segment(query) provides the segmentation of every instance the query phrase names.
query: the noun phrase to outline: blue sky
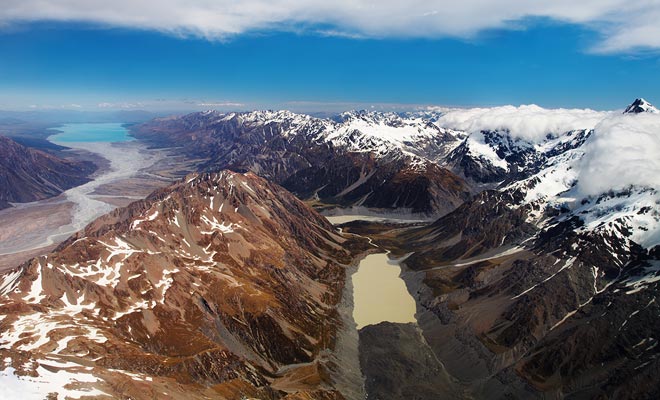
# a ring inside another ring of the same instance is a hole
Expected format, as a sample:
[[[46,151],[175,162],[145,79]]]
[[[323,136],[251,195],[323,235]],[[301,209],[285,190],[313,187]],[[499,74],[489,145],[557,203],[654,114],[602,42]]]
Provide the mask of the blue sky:
[[[111,109],[145,109],[164,110],[217,108],[222,109],[284,108],[302,111],[334,111],[352,108],[406,108],[418,105],[481,106],[534,103],[546,107],[573,107],[601,109],[620,109],[638,96],[660,101],[660,57],[654,48],[594,51],[604,34],[584,24],[560,22],[544,17],[523,19],[513,30],[509,26],[481,29],[464,36],[444,35],[429,37],[400,34],[376,36],[326,33],[321,26],[290,29],[253,29],[226,36],[216,37],[87,21],[22,21],[0,28],[0,109],[70,108],[88,110]]]

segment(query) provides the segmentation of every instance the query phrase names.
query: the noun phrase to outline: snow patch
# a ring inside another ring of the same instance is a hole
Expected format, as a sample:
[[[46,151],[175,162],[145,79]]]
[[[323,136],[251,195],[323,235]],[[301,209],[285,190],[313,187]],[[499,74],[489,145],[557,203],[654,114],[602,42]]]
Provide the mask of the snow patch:
[[[48,361],[44,361],[37,369],[38,377],[18,376],[13,368],[9,367],[0,372],[0,387],[2,385],[3,397],[9,399],[41,400],[47,397],[49,393],[56,392],[60,394],[58,398],[77,399],[84,397],[112,396],[94,387],[87,387],[103,382],[93,375],[84,371],[84,367],[71,363],[65,364],[65,368],[59,363]],[[51,363],[50,367],[56,367],[56,372],[46,368]]]

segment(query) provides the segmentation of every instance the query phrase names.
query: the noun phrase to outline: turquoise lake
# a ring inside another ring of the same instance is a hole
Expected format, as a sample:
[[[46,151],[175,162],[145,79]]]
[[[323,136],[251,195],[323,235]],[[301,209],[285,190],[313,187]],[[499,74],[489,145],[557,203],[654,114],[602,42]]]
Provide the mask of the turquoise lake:
[[[66,124],[56,128],[60,133],[48,137],[50,141],[56,143],[109,142],[123,142],[135,139],[129,135],[128,130],[124,127],[122,123],[77,123],[73,124]]]

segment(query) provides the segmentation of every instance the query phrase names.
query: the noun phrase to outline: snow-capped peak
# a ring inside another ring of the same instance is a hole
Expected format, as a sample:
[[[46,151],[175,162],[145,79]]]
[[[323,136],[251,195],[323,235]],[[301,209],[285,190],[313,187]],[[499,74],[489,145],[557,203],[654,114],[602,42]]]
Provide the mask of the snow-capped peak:
[[[647,112],[650,113],[659,113],[660,111],[650,103],[646,101],[646,100],[642,98],[638,98],[632,103],[628,106],[624,112],[624,114],[635,114]]]

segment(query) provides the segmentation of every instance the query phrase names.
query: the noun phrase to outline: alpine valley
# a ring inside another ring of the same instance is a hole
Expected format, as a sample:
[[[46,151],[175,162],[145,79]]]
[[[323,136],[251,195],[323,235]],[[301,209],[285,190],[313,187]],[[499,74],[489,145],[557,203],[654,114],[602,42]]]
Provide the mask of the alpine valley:
[[[412,112],[349,111],[326,119],[287,111],[220,112],[210,111],[152,119],[129,126],[138,145],[178,162],[141,172],[167,182],[146,197],[116,208],[36,257],[26,257],[0,276],[0,381],[9,398],[234,399],[660,399],[660,303],[660,112],[648,102],[638,98],[624,110],[605,112],[582,109],[545,109],[534,105],[468,109],[428,108]],[[0,137],[0,207],[43,199],[93,179],[94,163],[62,150],[35,150]],[[358,329],[352,315],[359,299],[353,275],[375,253],[386,253],[414,302],[412,321],[385,318]]]

